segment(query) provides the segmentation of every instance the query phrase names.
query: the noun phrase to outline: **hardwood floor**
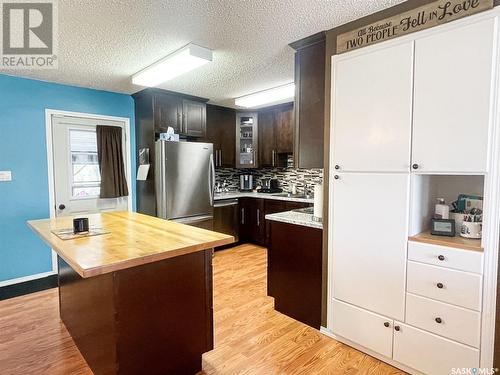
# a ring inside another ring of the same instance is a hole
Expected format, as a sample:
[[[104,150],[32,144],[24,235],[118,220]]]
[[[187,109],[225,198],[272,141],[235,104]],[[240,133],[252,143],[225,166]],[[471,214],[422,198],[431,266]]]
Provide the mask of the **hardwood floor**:
[[[242,245],[235,248],[217,252],[214,259],[215,349],[203,356],[204,374],[404,374],[399,370],[325,336],[318,331],[273,310],[273,299],[266,296],[266,276],[267,262],[266,249],[252,245]],[[0,375],[33,374],[78,374],[86,375],[91,373],[59,318],[57,289],[53,289],[0,302]]]

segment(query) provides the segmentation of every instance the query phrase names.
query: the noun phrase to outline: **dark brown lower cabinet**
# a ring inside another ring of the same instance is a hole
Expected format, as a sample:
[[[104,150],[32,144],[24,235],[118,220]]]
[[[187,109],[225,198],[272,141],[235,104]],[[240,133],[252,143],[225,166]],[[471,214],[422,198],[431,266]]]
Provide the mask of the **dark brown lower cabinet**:
[[[268,248],[268,295],[275,297],[275,309],[280,312],[319,330],[321,323],[322,274],[322,230],[303,226],[271,221],[270,226],[270,244]]]
[[[276,200],[266,200],[265,203],[265,215],[276,213],[284,212],[288,210],[287,209],[286,205],[288,202]],[[270,243],[270,235],[271,231],[270,229],[271,221],[266,219],[265,221],[266,239],[266,245],[267,247]]]
[[[60,308],[61,318],[84,358],[94,374],[194,374],[202,370],[202,354],[213,349],[213,305],[212,276],[212,250],[210,249],[88,278],[81,278],[62,258],[58,257]]]
[[[240,242],[248,242],[263,246],[268,246],[269,242],[269,221],[264,218],[268,214],[278,213],[311,206],[309,203],[293,202],[260,198],[239,198],[239,236]]]

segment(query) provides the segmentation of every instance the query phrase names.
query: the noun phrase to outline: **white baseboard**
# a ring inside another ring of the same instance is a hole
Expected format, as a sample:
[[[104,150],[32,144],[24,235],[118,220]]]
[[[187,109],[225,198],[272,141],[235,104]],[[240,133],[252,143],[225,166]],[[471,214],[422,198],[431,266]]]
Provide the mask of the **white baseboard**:
[[[0,283],[0,287],[2,287],[16,284],[20,283],[37,279],[39,279],[57,274],[53,271],[48,271],[50,272],[41,273],[23,277],[2,281]]]

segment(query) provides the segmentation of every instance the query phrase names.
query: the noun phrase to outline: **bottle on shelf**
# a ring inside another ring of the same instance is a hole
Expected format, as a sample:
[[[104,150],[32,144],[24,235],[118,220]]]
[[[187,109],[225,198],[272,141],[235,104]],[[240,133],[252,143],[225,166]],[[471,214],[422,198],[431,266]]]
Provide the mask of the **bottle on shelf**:
[[[435,212],[434,217],[437,219],[449,219],[450,215],[450,210],[449,205],[446,204],[445,199],[441,198],[437,198],[435,208]]]

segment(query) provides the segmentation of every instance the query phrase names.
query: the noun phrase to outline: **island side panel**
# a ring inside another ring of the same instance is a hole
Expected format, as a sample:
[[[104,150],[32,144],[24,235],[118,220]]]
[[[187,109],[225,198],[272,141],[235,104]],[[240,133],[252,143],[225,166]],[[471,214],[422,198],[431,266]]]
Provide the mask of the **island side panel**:
[[[268,295],[274,297],[276,310],[319,330],[321,323],[322,264],[322,230],[293,224],[271,221],[271,240],[268,249]]]
[[[113,274],[107,274],[90,278],[81,278],[60,256],[58,258],[60,316],[63,322],[89,366],[95,374],[117,374],[117,368],[115,318],[113,283]]]
[[[213,327],[212,250],[210,249],[116,272],[115,285],[115,297],[117,312],[117,347],[120,374],[194,374],[202,370],[202,354],[213,349]]]

